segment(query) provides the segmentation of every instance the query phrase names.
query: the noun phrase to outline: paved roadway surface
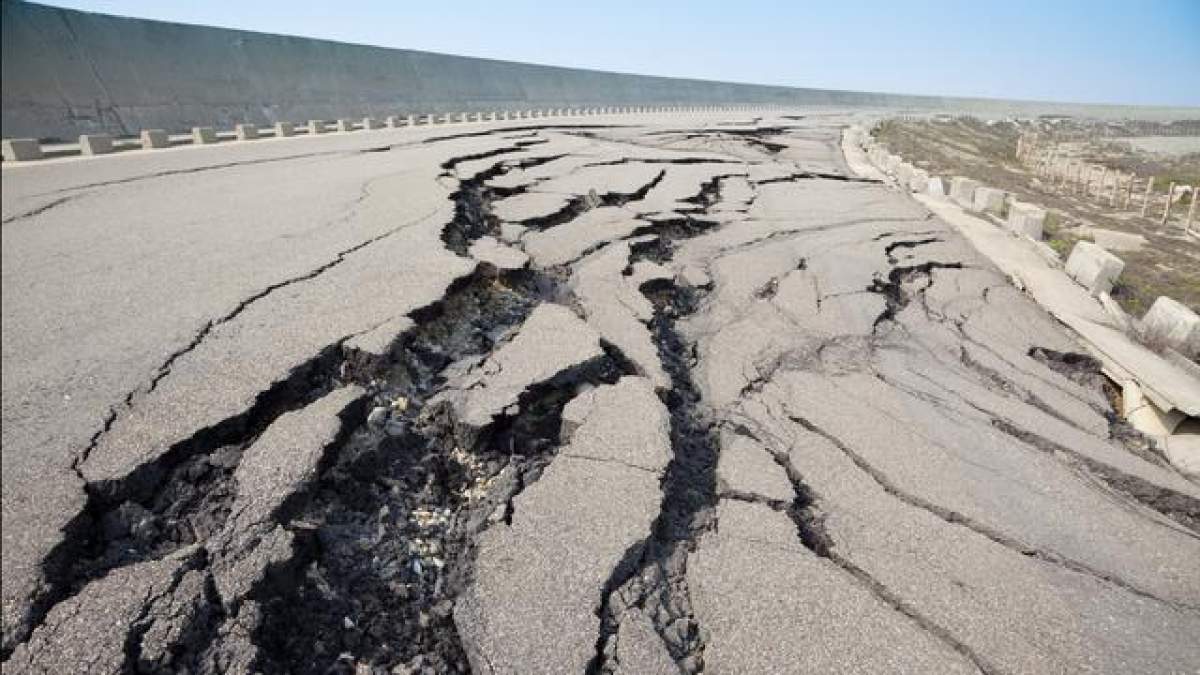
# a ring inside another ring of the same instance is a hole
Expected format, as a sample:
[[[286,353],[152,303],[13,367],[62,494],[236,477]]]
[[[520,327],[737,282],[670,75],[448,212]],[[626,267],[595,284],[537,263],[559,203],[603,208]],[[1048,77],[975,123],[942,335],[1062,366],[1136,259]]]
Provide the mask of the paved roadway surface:
[[[894,188],[849,174],[838,141],[853,114],[824,111],[759,120],[744,115],[608,117],[362,132],[8,166],[3,169],[3,651],[6,672],[757,673],[806,672],[1195,673],[1200,654],[1200,487],[1113,437],[1099,380],[1068,335],[938,219]]]

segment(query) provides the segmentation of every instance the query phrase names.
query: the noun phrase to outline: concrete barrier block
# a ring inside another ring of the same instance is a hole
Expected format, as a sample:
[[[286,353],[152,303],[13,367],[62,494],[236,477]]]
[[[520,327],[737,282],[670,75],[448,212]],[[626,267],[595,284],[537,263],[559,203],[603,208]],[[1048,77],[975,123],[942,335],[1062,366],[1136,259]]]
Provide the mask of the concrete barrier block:
[[[355,130],[354,123],[350,119],[342,118],[336,119],[336,128],[338,132],[347,133]]]
[[[1013,202],[1010,206],[1007,222],[1009,229],[1018,234],[1025,235],[1036,241],[1042,240],[1046,211],[1034,205],[1020,202]]]
[[[235,132],[237,140],[242,141],[253,140],[259,138],[257,127],[256,125],[243,123],[235,125]]]
[[[103,134],[84,134],[79,137],[79,143],[82,154],[87,155],[92,155],[105,154],[113,152],[113,140],[111,136]]]
[[[974,192],[980,186],[979,182],[965,177],[958,176],[951,179],[950,186],[949,197],[962,207],[970,209],[974,207]]]
[[[198,145],[209,144],[215,144],[219,140],[215,131],[212,127],[193,127],[192,132],[193,143]]]
[[[364,117],[362,121],[362,130],[372,130],[381,128],[381,125],[378,121],[371,117]]]
[[[979,186],[974,192],[972,210],[981,213],[989,213],[995,215],[1002,215],[1007,197],[1007,192],[995,188]]]
[[[326,123],[322,120],[310,120],[308,124],[308,131],[310,135],[322,134],[326,132]]]
[[[932,197],[939,198],[946,198],[946,193],[945,186],[942,178],[937,176],[933,176],[929,178],[925,193],[926,194]]]
[[[405,118],[406,125],[410,127],[415,126],[416,122],[416,115],[407,115]]]
[[[39,141],[35,139],[4,139],[2,143],[2,156],[5,161],[28,161],[41,159],[43,156]]]
[[[908,182],[907,187],[912,193],[922,193],[926,191],[930,180],[928,172],[922,169],[913,169],[911,177]]]
[[[436,124],[436,116],[432,114],[426,114],[422,118],[422,125],[432,125]]]
[[[473,116],[469,113],[458,113],[457,119],[459,122],[464,123],[471,121]]]
[[[278,138],[289,137],[294,135],[294,125],[289,122],[276,122],[273,127],[275,137]]]
[[[1172,348],[1193,359],[1200,357],[1200,317],[1197,313],[1181,303],[1165,296],[1159,296],[1142,318],[1140,331],[1142,339],[1153,346],[1164,346]]]
[[[143,149],[152,149],[169,147],[170,143],[169,136],[164,130],[156,129],[147,129],[140,132],[140,142]]]
[[[1080,241],[1074,247],[1066,263],[1065,270],[1069,276],[1086,288],[1091,294],[1096,295],[1102,292],[1109,293],[1124,267],[1124,262],[1116,256],[1091,242]]]
[[[489,121],[496,121],[497,119],[497,114],[495,111],[491,111],[486,114],[486,120]]]

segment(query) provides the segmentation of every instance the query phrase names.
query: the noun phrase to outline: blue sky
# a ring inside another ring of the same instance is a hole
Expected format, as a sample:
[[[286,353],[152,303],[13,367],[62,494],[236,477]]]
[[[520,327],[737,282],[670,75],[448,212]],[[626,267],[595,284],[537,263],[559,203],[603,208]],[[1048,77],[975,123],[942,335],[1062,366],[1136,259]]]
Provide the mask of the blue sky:
[[[1063,101],[1200,106],[1200,0],[1044,0],[938,0],[786,2],[695,0],[691,2],[532,0],[356,0],[337,4],[270,0],[208,0],[201,2],[150,0],[69,0],[50,4],[105,13],[331,39],[348,42],[615,71],[822,88]]]

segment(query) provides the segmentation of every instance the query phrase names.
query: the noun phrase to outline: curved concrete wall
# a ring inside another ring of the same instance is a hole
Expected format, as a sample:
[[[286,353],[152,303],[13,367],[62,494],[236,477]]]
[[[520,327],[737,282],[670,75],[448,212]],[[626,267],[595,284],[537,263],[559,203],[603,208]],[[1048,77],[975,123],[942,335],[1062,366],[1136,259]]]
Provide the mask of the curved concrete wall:
[[[355,45],[311,39],[116,17],[4,0],[2,4],[2,130],[4,137],[72,138],[83,132],[131,135],[149,127],[179,132],[198,125],[226,128],[243,121],[265,126],[274,122],[416,113],[601,105],[822,104],[995,110],[1003,102],[777,87],[609,73]]]

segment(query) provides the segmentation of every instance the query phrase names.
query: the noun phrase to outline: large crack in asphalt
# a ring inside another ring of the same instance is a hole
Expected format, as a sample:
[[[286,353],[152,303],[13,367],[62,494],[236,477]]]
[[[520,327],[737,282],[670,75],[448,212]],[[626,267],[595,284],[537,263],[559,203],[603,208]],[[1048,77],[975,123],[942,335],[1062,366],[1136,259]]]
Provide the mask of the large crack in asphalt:
[[[856,581],[884,604],[910,620],[913,624],[969,661],[984,675],[1000,672],[971,647],[957,638],[946,628],[921,612],[838,550],[832,538],[825,530],[825,514],[820,506],[818,496],[808,485],[786,451],[777,449],[773,443],[764,441],[746,426],[738,424],[731,430],[748,436],[769,452],[774,460],[783,470],[792,486],[795,497],[791,504],[784,504],[750,495],[749,500],[761,503],[784,513],[793,521],[801,544],[815,555],[830,561]],[[788,413],[787,418],[808,432],[821,436],[843,451],[853,461],[857,455],[838,439],[802,417]],[[860,467],[870,476],[878,481],[878,475]],[[879,483],[886,490],[889,484]]]
[[[884,323],[894,321],[897,315],[916,297],[923,303],[925,290],[933,283],[932,270],[937,269],[962,269],[964,264],[957,262],[946,262],[928,261],[917,265],[892,267],[886,279],[876,277],[865,290],[883,295],[885,299],[885,307],[874,321],[874,326],[877,331]]]
[[[440,374],[454,363],[485,355],[541,302],[563,301],[568,294],[558,279],[524,270],[501,274],[480,265],[476,273],[457,282],[442,299],[409,315],[416,327],[401,334],[390,349],[391,359],[363,355],[344,346],[350,335],[329,346],[263,393],[242,413],[197,433],[120,480],[86,485],[87,505],[67,530],[63,543],[44,560],[46,586],[31,611],[30,634],[53,609],[108,572],[206,543],[224,528],[237,490],[234,474],[244,452],[279,416],[305,407],[337,387],[356,383],[371,392],[377,402],[404,403],[402,413],[382,427],[365,420],[361,410],[348,413],[337,441],[326,449],[316,488],[292,495],[277,516],[297,542],[294,558],[273,566],[242,600],[257,606],[258,619],[238,629],[251,634],[255,654],[246,658],[268,672],[324,672],[344,665],[346,648],[370,662],[432,664],[439,670],[465,670],[466,663],[446,607],[469,574],[473,535],[488,523],[496,501],[509,504],[513,495],[534,481],[558,445],[561,408],[581,384],[613,383],[630,368],[626,359],[606,343],[604,357],[569,370],[524,392],[513,415],[505,415],[479,436],[477,447],[459,448],[447,418],[421,415],[422,404],[445,383]],[[170,653],[175,667],[187,666],[197,672],[220,671],[231,661],[217,640],[231,620],[214,591],[209,573],[202,605],[183,619]],[[454,194],[457,216],[445,229],[457,231],[449,239],[468,243],[488,230],[489,206],[479,179]],[[126,650],[130,665],[138,662],[143,621],[135,619]],[[347,606],[357,615],[375,617],[366,631],[347,625]],[[388,545],[380,555],[364,558],[361,547],[368,542]],[[464,508],[464,493],[480,497],[474,508]],[[397,530],[397,536],[378,539],[385,527]],[[336,650],[320,639],[339,635]],[[378,527],[367,538],[368,520]]]
[[[601,621],[596,654],[588,669],[590,673],[614,672],[617,664],[613,660],[621,614],[635,606],[648,617],[682,672],[695,673],[703,671],[704,636],[693,611],[686,578],[687,557],[695,548],[697,538],[711,527],[717,499],[715,470],[719,448],[711,421],[702,406],[699,391],[690,377],[695,360],[694,346],[685,342],[674,327],[677,319],[695,311],[697,299],[687,289],[668,284],[657,284],[647,294],[656,309],[650,325],[663,367],[671,379],[672,387],[661,394],[670,413],[673,456],[662,479],[663,501],[648,538],[632,547],[606,580],[599,611]]]
[[[400,360],[376,375],[386,383],[376,395],[376,403],[389,412],[386,421],[363,424],[321,474],[313,494],[285,527],[297,532],[311,531],[312,546],[304,548],[294,564],[298,572],[267,585],[271,594],[257,597],[265,617],[253,637],[261,652],[258,666],[265,672],[358,672],[356,668],[426,667],[434,672],[467,672],[469,666],[451,616],[455,597],[470,581],[476,535],[492,523],[511,518],[511,500],[536,479],[560,445],[561,409],[581,385],[613,384],[623,372],[616,358],[608,356],[570,369],[520,395],[516,414],[503,416],[465,445],[452,417],[425,403],[443,388],[445,370],[453,364],[487,354],[542,300],[544,282],[525,272],[499,290],[489,283],[466,290],[470,297],[452,302],[454,309],[428,323],[406,341]]]
[[[650,327],[661,363],[673,386],[660,394],[669,412],[672,455],[661,482],[663,499],[649,536],[630,547],[605,581],[597,613],[600,619],[595,654],[586,670],[592,674],[615,672],[620,665],[616,659],[619,627],[623,613],[635,608],[648,618],[681,673],[703,673],[706,635],[693,610],[687,577],[688,556],[695,551],[699,536],[713,527],[718,498],[716,468],[720,449],[715,427],[691,374],[697,359],[694,345],[684,340],[675,324],[699,309],[702,291],[660,280],[644,283],[641,290],[655,308]],[[696,236],[718,225],[688,216],[657,223],[658,239],[631,248],[632,257],[662,263],[671,259],[676,241]],[[721,200],[719,177],[706,182],[692,199],[701,214]]]

